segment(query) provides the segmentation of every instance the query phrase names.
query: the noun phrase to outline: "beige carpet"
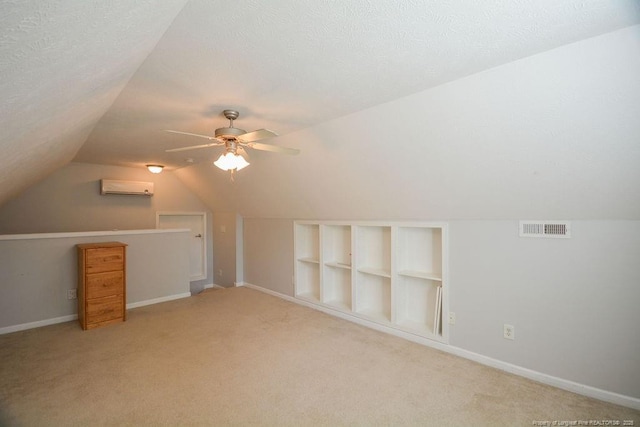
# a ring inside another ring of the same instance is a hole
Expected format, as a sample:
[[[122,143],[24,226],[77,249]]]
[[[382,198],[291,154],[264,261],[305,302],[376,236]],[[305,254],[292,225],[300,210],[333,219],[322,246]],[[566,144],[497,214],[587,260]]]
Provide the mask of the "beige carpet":
[[[194,297],[130,310],[127,323],[82,332],[76,321],[0,336],[0,418],[5,425],[35,426],[158,425],[293,425],[344,425],[531,426],[537,421],[633,420],[640,427],[640,412],[549,387],[376,331],[246,288],[207,291]]]

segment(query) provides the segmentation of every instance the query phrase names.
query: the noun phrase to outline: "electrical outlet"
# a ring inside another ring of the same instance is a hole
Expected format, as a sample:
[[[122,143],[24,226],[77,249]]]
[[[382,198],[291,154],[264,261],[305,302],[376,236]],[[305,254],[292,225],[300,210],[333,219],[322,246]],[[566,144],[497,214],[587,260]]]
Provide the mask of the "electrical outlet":
[[[218,269],[218,275],[221,276],[223,275],[223,271],[222,269]]]
[[[70,289],[68,290],[67,291],[67,299],[71,300],[76,299],[77,299],[77,289]]]
[[[503,336],[505,339],[514,340],[515,338],[515,329],[514,325],[504,324],[503,331]]]
[[[455,325],[456,323],[456,316],[455,312],[449,312],[449,324],[451,325]]]

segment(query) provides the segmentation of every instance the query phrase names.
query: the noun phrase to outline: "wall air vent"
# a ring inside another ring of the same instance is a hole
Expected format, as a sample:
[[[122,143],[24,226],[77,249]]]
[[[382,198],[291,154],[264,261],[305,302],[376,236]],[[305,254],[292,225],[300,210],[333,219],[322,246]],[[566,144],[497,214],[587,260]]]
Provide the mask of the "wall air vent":
[[[570,229],[570,221],[520,221],[519,232],[519,237],[533,237],[556,238],[571,238]]]

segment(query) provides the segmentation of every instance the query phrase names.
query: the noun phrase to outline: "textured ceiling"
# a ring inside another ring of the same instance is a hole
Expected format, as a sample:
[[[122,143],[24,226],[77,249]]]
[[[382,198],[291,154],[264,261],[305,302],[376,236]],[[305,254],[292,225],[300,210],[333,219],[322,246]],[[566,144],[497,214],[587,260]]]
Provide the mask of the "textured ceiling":
[[[1,0],[0,5],[0,151],[0,203],[72,160],[94,127],[147,56],[186,1],[165,2],[146,0],[132,1],[90,2],[79,0],[41,1]]]
[[[569,43],[640,22],[639,3],[633,0],[595,1],[573,0],[447,1],[350,0],[343,2],[323,2],[308,0],[266,2],[254,0],[227,2],[204,0],[190,0],[107,113],[100,121],[75,160],[134,166],[154,161],[174,168],[187,165],[186,157],[198,162],[219,156],[219,148],[167,154],[166,149],[202,144],[205,140],[162,132],[168,129],[211,135],[215,128],[228,124],[221,114],[222,109],[233,107],[242,113],[235,125],[249,131],[263,127],[284,134],[392,100],[505,63]],[[402,125],[403,112],[389,118],[389,124]]]
[[[424,90],[496,66],[640,22],[640,3],[635,0],[579,0],[441,1],[351,0],[342,2],[294,1],[122,1],[107,3],[79,1],[2,1],[0,19],[0,84],[2,132],[0,136],[0,202],[73,159],[77,161],[135,166],[158,162],[174,168],[215,158],[220,152],[210,149],[168,154],[164,150],[197,144],[205,141],[164,132],[169,129],[208,134],[227,123],[220,113],[224,108],[236,108],[242,113],[235,126],[250,130],[266,127],[283,135]],[[402,110],[388,119],[390,126],[405,126]],[[303,140],[296,148],[305,149]]]

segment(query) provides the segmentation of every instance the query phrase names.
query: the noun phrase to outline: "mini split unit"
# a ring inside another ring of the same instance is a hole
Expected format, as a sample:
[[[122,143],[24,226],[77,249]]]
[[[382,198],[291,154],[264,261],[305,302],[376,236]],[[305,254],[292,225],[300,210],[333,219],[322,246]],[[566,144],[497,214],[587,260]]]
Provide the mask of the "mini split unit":
[[[129,181],[117,180],[101,179],[100,195],[114,194],[127,195],[133,195],[152,196],[154,193],[154,184],[150,182]]]

